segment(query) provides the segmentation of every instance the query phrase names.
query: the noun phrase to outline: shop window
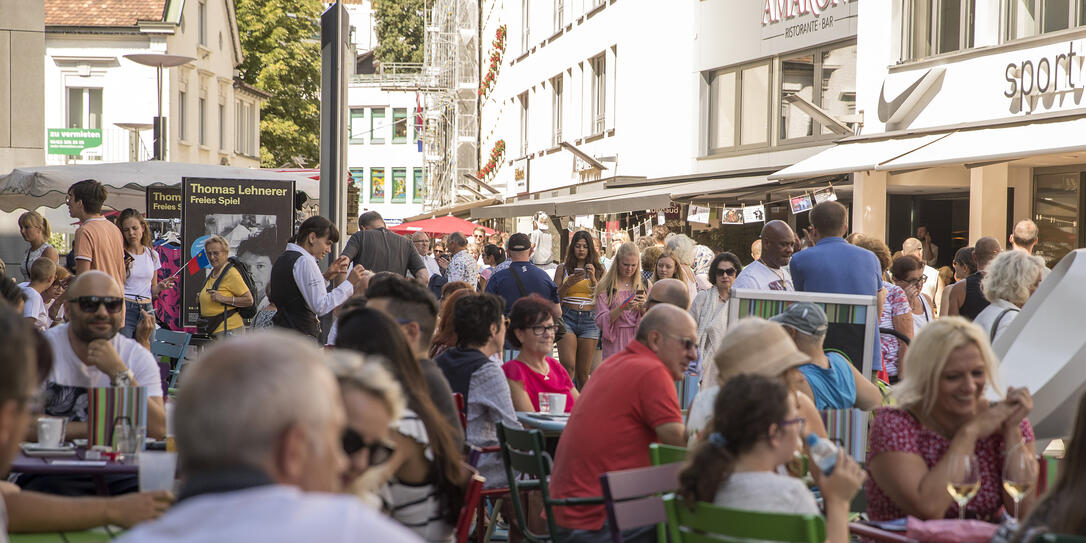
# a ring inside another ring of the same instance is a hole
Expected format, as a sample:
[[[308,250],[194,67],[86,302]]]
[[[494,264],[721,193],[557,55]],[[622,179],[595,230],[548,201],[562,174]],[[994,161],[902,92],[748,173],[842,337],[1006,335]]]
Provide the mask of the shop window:
[[[385,108],[371,108],[370,127],[370,142],[373,144],[385,144],[384,136],[385,124],[384,126],[385,112]]]
[[[842,120],[856,113],[856,86],[857,48],[855,43],[846,45],[823,49],[821,54],[820,75],[821,85],[819,89],[821,94],[819,105],[838,120]],[[824,125],[821,130],[824,135],[833,133]]]
[[[391,203],[405,203],[407,198],[407,177],[406,168],[392,168],[392,184]]]
[[[907,60],[921,59],[934,55],[972,48],[974,43],[975,0],[906,0],[903,19],[906,23],[906,46],[902,49]]]
[[[385,185],[384,168],[371,168],[371,172],[370,181],[371,185],[370,192],[370,204],[381,204],[385,203],[386,196],[385,189]]]
[[[413,168],[413,189],[412,187],[413,194],[412,199],[413,203],[419,204],[424,203],[426,195],[426,187],[423,175],[423,168]]]
[[[834,134],[828,127],[822,126],[796,105],[785,102],[786,97],[796,95],[828,112],[836,118],[841,119],[855,113],[856,55],[856,44],[851,44],[827,47],[804,52],[790,57],[782,58],[780,66],[780,100],[779,139],[785,140]]]
[[[1085,173],[1077,171],[1065,171],[1061,172],[1036,174],[1034,180],[1033,217],[1040,231],[1039,241],[1035,249],[1036,254],[1043,257],[1050,268],[1069,252],[1084,245],[1083,232],[1079,226],[1082,213],[1082,179]]]
[[[1006,32],[1005,37],[1008,41],[1048,33],[1055,32],[1086,24],[1086,0],[1006,0],[1006,10],[1004,16]]]
[[[709,146],[711,152],[736,148],[760,146],[767,144],[769,140],[770,63],[763,63],[718,71],[710,79]]]
[[[365,108],[350,108],[349,141],[350,144],[364,144],[364,134],[366,130],[364,114]]]
[[[780,139],[790,139],[808,137],[816,134],[816,122],[807,114],[800,109],[784,101],[785,96],[797,95],[813,103],[818,103],[815,90],[816,58],[816,52],[808,52],[798,56],[782,59],[780,81],[782,102],[781,100]]]
[[[408,130],[407,123],[407,108],[393,108],[392,113],[392,118],[393,122],[392,129],[392,144],[402,143],[406,143]]]

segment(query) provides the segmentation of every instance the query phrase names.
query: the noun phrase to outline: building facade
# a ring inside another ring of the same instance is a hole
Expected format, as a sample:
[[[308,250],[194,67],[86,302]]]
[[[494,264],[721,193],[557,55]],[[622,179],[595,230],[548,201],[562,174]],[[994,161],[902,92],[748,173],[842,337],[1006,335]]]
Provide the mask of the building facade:
[[[915,0],[898,0],[883,2],[863,2],[859,13],[857,107],[864,120],[861,134],[841,140],[835,148],[781,173],[782,180],[850,171],[854,179],[854,220],[857,230],[884,235],[892,247],[923,225],[941,248],[940,264],[949,264],[955,249],[988,235],[1005,242],[1013,222],[1031,217],[1041,229],[1037,251],[1052,265],[1071,249],[1084,246],[1083,174],[1086,170],[1086,141],[1080,136],[1085,125],[1083,55],[1086,42],[1086,6],[1083,2],[1057,2],[1045,0],[1011,0],[1003,2],[935,2]]]
[[[44,11],[41,3],[19,0],[0,0],[0,82],[0,173],[5,173],[16,167],[41,164],[44,157],[44,135],[40,128],[43,121],[45,106],[39,88],[43,75],[43,68],[39,61],[44,53]]]
[[[53,142],[47,144],[47,163],[147,160],[153,155],[153,132],[150,125],[157,114],[156,69],[124,58],[130,54],[161,53],[195,58],[191,63],[165,70],[162,83],[162,112],[167,119],[168,141],[167,161],[254,167],[260,166],[260,107],[268,95],[237,80],[234,73],[242,58],[233,0],[146,0],[97,2],[93,9],[75,0],[45,0],[45,77],[44,98],[47,105],[44,130]],[[82,148],[62,150],[56,139],[74,133],[85,137]]]

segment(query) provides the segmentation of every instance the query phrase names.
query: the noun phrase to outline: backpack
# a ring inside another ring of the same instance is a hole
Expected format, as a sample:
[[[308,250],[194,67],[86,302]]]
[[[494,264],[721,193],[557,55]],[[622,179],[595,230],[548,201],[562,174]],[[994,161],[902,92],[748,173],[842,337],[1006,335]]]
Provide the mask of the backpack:
[[[256,316],[257,310],[255,300],[258,299],[258,293],[256,292],[255,283],[250,271],[246,265],[235,257],[230,257],[228,260],[239,273],[254,299],[254,303],[247,307],[236,308],[236,312],[246,321],[249,321]]]

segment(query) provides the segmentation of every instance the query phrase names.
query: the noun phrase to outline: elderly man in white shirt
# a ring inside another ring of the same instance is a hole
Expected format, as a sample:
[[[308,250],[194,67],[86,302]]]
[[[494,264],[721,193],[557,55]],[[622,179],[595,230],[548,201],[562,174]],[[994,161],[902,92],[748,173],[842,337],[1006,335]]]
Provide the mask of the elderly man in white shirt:
[[[431,277],[437,275],[441,275],[441,270],[435,258],[431,253],[430,239],[428,235],[424,232],[419,231],[411,235],[411,240],[415,249],[421,257]]]
[[[246,541],[277,542],[316,541],[326,542],[385,541],[410,542],[421,541],[414,533],[368,507],[353,495],[338,494],[348,462],[340,442],[347,422],[335,379],[326,365],[321,349],[300,337],[273,330],[225,339],[209,349],[192,369],[179,396],[176,413],[176,433],[180,464],[187,468],[177,504],[158,520],[138,525],[117,541],[149,543],[164,542]]]

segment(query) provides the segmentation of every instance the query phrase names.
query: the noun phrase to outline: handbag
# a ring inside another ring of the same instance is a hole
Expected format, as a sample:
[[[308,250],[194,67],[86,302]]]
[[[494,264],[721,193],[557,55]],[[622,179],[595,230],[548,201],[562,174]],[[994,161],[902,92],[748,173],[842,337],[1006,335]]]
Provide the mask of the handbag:
[[[520,277],[516,269],[514,264],[509,267],[517,284],[517,286],[522,298],[528,296],[529,294]],[[566,331],[563,320],[560,318],[555,321],[556,330],[555,331],[555,343],[559,342],[565,335]]]

